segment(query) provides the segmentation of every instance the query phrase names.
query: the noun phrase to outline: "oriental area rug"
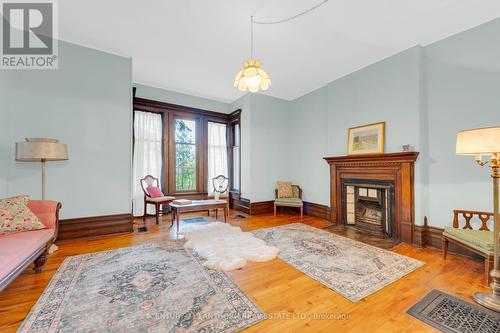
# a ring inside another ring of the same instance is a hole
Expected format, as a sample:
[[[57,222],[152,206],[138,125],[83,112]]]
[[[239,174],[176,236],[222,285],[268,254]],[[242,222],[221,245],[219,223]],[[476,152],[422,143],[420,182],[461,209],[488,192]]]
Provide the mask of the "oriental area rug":
[[[358,301],[381,289],[423,265],[420,261],[340,236],[300,223],[295,223],[282,226],[257,230],[253,232],[255,236],[264,240],[267,244],[278,247],[280,252],[278,257],[302,272],[350,300],[354,302]]]
[[[237,332],[265,318],[264,314],[234,282],[223,272],[210,270],[203,266],[197,258],[184,249],[182,241],[169,241],[160,243],[150,244],[69,257],[63,263],[17,332],[94,332],[98,331],[113,332]]]

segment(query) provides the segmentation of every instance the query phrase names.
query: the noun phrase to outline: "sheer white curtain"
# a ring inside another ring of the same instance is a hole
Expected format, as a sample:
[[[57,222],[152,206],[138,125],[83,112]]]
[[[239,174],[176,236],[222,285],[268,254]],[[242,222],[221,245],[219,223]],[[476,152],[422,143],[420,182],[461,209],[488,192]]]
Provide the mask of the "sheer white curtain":
[[[209,194],[213,192],[213,188],[212,179],[219,175],[223,175],[228,177],[228,164],[227,155],[226,132],[226,125],[212,122],[208,122],[208,185],[207,189]]]
[[[144,204],[143,200],[144,196],[140,183],[140,179],[149,174],[157,178],[161,181],[162,159],[162,118],[160,114],[139,111],[135,111],[134,116],[134,143],[133,166],[133,216],[141,216],[144,212]],[[152,205],[150,209],[155,210]]]

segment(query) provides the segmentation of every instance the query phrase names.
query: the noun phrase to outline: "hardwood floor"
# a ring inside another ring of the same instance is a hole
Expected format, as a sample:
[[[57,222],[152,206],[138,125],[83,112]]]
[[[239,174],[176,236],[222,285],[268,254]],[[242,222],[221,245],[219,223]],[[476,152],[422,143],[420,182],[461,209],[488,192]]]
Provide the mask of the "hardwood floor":
[[[263,263],[250,263],[242,269],[228,273],[234,280],[257,304],[270,318],[249,328],[244,332],[435,332],[434,329],[406,314],[406,310],[433,289],[438,289],[468,301],[472,301],[471,292],[478,290],[486,290],[483,280],[482,263],[458,256],[450,255],[445,262],[442,258],[441,253],[432,249],[421,249],[405,244],[399,244],[391,250],[424,261],[426,265],[381,290],[358,302],[353,303],[287,264],[278,259]],[[27,270],[0,294],[0,332],[14,332],[23,320],[44,289],[63,260],[68,256],[146,243],[158,242],[169,239],[175,238],[175,228],[170,229],[170,221],[156,226],[152,217],[149,221],[147,232],[141,233],[135,232],[131,234],[59,243],[60,250],[50,255],[42,273],[34,274]],[[279,215],[275,218],[271,215],[254,216],[247,218],[235,218],[237,212],[231,211],[229,222],[240,227],[245,231],[300,221],[300,217],[296,215]],[[303,222],[316,227],[323,228],[329,225],[327,221],[305,215]],[[143,222],[139,219],[138,226]]]

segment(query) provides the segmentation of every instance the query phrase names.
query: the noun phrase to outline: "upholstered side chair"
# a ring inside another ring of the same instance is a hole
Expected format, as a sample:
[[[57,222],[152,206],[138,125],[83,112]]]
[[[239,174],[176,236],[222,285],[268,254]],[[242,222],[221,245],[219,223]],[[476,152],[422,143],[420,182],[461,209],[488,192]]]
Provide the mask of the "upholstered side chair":
[[[140,181],[141,187],[144,193],[144,210],[143,221],[145,222],[147,216],[154,216],[147,213],[147,209],[148,205],[155,205],[155,210],[156,224],[159,224],[159,218],[161,209],[161,205],[165,205],[168,207],[169,203],[176,199],[175,197],[171,196],[166,196],[159,192],[160,195],[154,195],[151,191],[155,188],[159,191],[159,180],[151,175],[147,175],[142,179]],[[171,222],[173,226],[173,220],[171,216]]]
[[[292,185],[292,195],[289,197],[279,197],[278,193],[278,189],[275,189],[274,213],[275,217],[276,215],[277,207],[294,207],[300,209],[301,219],[303,218],[303,208],[302,193],[302,189],[297,185]]]

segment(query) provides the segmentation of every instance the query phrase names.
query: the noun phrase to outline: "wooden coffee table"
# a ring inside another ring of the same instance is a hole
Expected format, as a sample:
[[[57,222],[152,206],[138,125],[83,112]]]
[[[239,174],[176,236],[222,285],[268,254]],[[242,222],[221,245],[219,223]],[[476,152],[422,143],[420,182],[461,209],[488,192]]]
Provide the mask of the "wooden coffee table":
[[[226,200],[193,200],[191,204],[187,205],[178,205],[171,202],[169,205],[172,211],[172,220],[177,222],[177,234],[179,230],[179,217],[181,213],[207,211],[214,209],[216,210],[216,220],[218,216],[218,209],[224,209],[224,221],[225,223],[228,215],[227,202]]]

